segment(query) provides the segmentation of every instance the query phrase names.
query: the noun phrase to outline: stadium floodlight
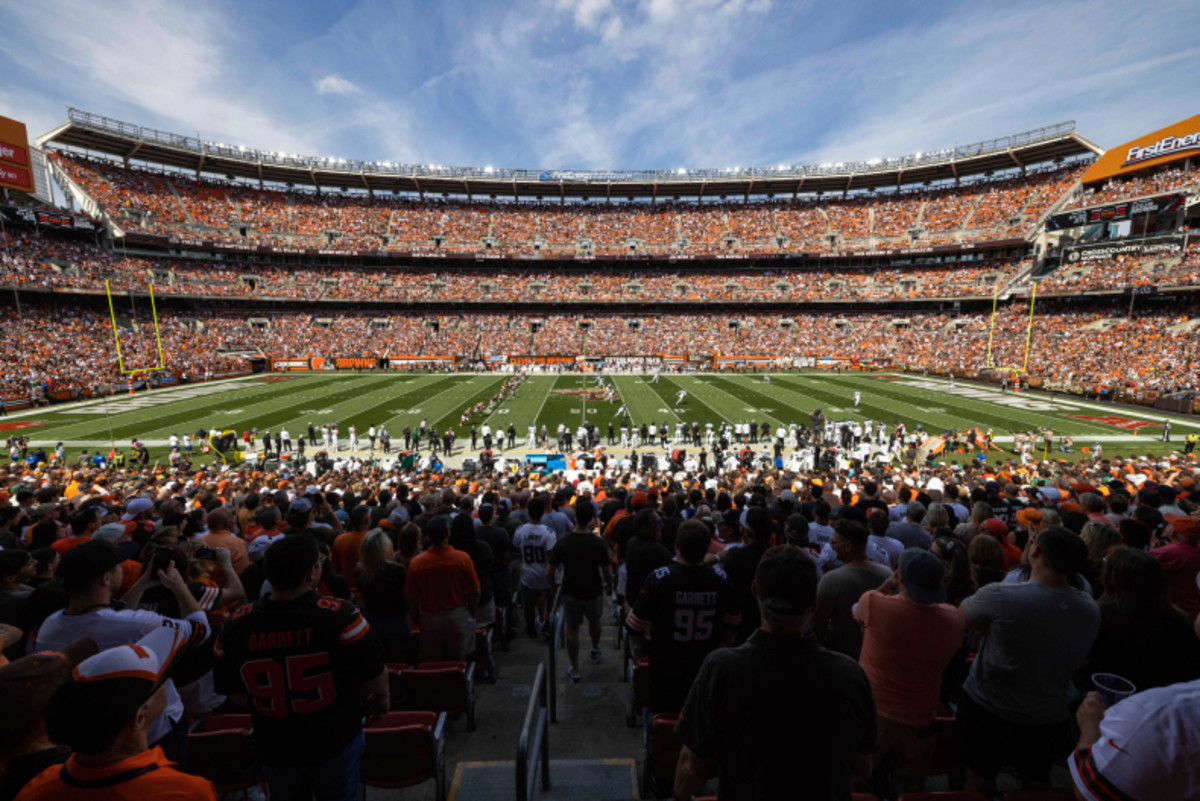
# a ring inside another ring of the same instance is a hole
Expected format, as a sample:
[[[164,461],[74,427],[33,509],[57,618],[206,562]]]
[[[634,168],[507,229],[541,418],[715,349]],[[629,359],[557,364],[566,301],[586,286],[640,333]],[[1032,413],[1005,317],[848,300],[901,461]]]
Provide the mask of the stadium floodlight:
[[[677,174],[680,175],[684,175],[685,173],[686,172],[684,168],[678,168],[677,170]]]
[[[491,166],[485,166],[484,171],[485,173],[489,175],[493,173],[493,167]]]

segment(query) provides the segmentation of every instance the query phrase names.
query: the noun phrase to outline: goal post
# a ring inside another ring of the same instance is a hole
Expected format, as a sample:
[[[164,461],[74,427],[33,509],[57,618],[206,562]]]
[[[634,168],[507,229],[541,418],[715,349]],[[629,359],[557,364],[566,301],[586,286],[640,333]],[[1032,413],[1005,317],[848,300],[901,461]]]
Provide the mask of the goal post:
[[[118,327],[116,321],[112,295],[108,279],[105,279],[105,286],[110,312],[110,321],[114,337],[114,341],[120,373],[124,375],[165,370],[166,368],[157,316],[152,283],[147,282],[151,306],[158,357],[158,364],[152,367],[140,367],[128,370],[124,368],[123,357],[119,340]]]
[[[989,333],[985,369],[1013,373],[1015,379],[1027,372],[1028,363],[1031,347],[1034,315],[1036,299],[1036,282],[1032,282],[1031,287],[1028,321],[1021,366],[1004,366],[993,363],[993,345],[998,307],[999,283],[993,297],[993,306],[989,326]]]

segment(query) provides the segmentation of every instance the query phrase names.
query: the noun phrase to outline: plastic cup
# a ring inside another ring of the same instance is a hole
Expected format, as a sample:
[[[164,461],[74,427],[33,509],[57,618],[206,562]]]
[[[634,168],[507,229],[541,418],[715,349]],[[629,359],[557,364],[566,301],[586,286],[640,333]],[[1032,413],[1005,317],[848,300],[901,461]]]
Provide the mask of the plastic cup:
[[[1106,707],[1110,707],[1138,691],[1133,683],[1124,678],[1114,674],[1104,673],[1095,673],[1091,678],[1095,690],[1101,694]]]

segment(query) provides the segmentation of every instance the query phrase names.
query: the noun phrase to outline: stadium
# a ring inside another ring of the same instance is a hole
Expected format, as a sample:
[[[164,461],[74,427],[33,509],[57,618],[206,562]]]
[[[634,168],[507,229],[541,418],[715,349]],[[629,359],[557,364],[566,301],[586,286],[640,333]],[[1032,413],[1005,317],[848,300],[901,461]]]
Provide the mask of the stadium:
[[[1126,774],[1112,705],[1133,692],[1156,714],[1195,715],[1200,661],[1200,115],[1103,146],[1067,122],[950,147],[857,162],[659,170],[521,169],[336,159],[273,150],[271,142],[230,145],[71,107],[57,126],[30,137],[22,123],[0,118],[0,311],[9,365],[0,388],[10,463],[0,477],[4,587],[22,598],[1,610],[2,683],[25,680],[39,651],[60,651],[76,638],[98,641],[2,753],[17,798],[50,798],[83,772],[130,768],[120,746],[154,756],[163,781],[203,799],[215,794],[372,799],[811,797],[861,801],[1189,798],[1168,778]],[[157,661],[121,724],[99,745],[81,732],[116,708],[129,680],[121,659]],[[157,622],[131,639],[70,623],[76,615],[143,613],[180,632],[167,652]],[[1010,589],[1037,613],[1013,622],[986,606]],[[745,725],[770,740],[755,760],[729,734]],[[767,769],[800,753],[828,777]],[[311,599],[307,629],[270,629]],[[91,698],[97,713],[69,716],[55,697]],[[166,712],[140,717],[171,676]],[[311,654],[292,635],[325,638]],[[589,662],[579,665],[586,615]]]

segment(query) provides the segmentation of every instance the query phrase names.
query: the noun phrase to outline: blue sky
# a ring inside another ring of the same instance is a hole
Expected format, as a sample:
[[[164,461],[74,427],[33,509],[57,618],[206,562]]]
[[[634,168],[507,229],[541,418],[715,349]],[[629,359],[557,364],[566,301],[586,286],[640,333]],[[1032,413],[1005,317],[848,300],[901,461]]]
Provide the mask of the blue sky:
[[[367,160],[524,168],[661,169],[804,164],[895,156],[998,137],[1074,118],[1079,132],[1106,148],[1200,111],[1200,89],[1191,70],[1200,53],[1200,2],[1133,4],[1110,2],[783,2],[779,0],[446,0],[419,2],[168,2],[164,0],[0,0],[5,24],[0,30],[5,79],[0,85],[0,113],[28,122],[32,138],[64,120],[67,105],[158,128],[261,149]]]

